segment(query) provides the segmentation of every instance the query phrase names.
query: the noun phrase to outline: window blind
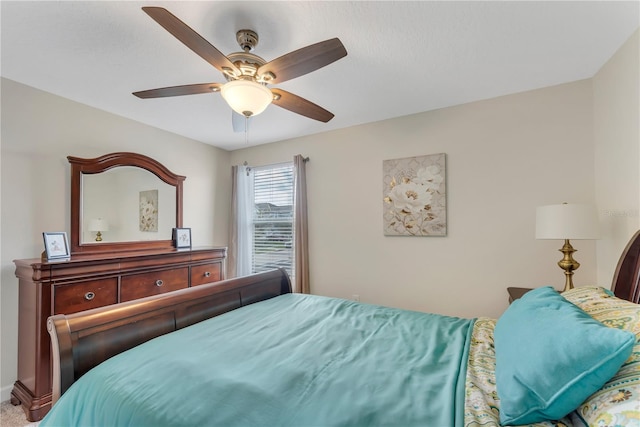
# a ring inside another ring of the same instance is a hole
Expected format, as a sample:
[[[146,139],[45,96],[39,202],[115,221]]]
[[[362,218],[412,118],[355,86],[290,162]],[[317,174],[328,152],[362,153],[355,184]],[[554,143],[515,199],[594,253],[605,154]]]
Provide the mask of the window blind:
[[[293,175],[293,163],[288,163],[254,168],[254,194],[255,208],[253,218],[254,236],[253,245],[252,268],[253,274],[275,268],[282,267],[293,277],[293,221],[294,217],[293,204],[293,192],[294,188]]]

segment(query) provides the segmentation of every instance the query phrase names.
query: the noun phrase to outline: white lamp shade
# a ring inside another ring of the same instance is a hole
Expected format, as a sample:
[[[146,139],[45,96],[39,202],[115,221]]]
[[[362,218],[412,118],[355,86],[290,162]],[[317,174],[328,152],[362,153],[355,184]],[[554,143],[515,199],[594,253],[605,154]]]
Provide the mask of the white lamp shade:
[[[263,85],[249,80],[235,80],[224,84],[221,90],[221,95],[234,111],[247,117],[257,115],[264,111],[273,99],[273,95],[269,89]]]
[[[108,222],[100,218],[97,219],[92,219],[89,223],[89,231],[93,231],[97,232],[100,231],[100,232],[109,230],[109,227]]]
[[[536,239],[599,239],[599,222],[597,212],[594,206],[587,204],[568,204],[564,204],[541,206],[537,208],[536,215]]]

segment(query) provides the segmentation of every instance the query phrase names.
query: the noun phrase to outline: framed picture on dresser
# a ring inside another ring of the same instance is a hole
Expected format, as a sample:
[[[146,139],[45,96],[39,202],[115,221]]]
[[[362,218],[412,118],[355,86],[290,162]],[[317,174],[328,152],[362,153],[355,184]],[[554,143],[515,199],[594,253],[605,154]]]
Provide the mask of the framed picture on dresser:
[[[46,256],[47,260],[66,260],[70,259],[70,252],[66,232],[43,232],[43,237]]]
[[[173,228],[173,240],[176,248],[191,248],[191,228]]]

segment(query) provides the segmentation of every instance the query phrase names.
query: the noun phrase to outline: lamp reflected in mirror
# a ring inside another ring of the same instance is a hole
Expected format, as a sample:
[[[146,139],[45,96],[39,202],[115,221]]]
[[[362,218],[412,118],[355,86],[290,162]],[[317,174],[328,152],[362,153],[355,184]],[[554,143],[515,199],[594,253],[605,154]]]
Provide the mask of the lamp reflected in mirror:
[[[109,231],[109,226],[107,221],[101,218],[92,219],[89,224],[89,231],[96,232],[96,236],[95,241],[100,243],[102,240],[102,232]]]

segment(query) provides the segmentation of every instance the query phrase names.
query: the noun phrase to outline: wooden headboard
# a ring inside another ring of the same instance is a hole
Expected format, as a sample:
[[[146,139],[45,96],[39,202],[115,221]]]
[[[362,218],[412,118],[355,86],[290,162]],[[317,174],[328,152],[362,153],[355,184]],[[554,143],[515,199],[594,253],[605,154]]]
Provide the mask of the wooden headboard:
[[[109,358],[149,340],[249,304],[291,292],[291,282],[285,270],[279,269],[267,272],[198,286],[132,301],[67,315],[59,314],[49,318],[47,324],[52,343],[53,363],[53,385],[52,404],[79,378],[90,369]]]
[[[640,304],[640,231],[638,231],[631,239],[624,250],[619,260],[617,267],[615,271],[611,288],[615,295],[620,298]]]

